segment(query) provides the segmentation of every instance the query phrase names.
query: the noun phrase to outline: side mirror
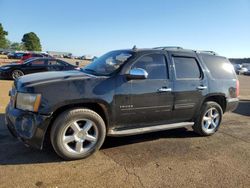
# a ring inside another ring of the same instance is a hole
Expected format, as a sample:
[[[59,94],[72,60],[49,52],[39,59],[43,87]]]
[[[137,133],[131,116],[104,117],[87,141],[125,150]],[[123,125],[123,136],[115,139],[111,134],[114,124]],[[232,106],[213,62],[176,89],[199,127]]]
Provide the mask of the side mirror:
[[[149,76],[148,75],[147,71],[141,68],[133,68],[135,69],[131,69],[129,72],[129,74],[127,74],[127,78],[130,79],[145,79]]]

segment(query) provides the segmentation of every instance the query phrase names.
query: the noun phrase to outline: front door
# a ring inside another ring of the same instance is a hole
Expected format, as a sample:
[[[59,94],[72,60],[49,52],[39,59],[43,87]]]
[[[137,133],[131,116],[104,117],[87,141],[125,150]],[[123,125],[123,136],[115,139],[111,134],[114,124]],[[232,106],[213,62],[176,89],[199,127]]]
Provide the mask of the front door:
[[[27,64],[24,69],[25,73],[26,74],[35,73],[47,71],[47,60],[45,59],[36,59],[28,63]]]
[[[169,79],[168,67],[166,59],[164,54],[146,54],[141,57],[131,65],[130,69],[141,68],[145,70],[148,74],[147,79],[135,80],[128,80],[119,87],[116,92],[117,96],[115,103],[116,103],[116,125],[121,126],[126,126],[141,127],[154,124],[156,125],[169,122],[171,119],[174,98],[172,92],[172,83]],[[120,91],[124,92],[125,90],[125,95],[119,95]]]

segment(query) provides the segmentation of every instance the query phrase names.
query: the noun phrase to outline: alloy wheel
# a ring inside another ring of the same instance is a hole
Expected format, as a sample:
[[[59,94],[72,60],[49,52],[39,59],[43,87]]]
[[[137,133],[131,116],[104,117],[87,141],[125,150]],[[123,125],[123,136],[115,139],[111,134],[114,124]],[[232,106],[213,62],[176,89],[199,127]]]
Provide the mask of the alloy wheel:
[[[214,132],[219,125],[220,121],[220,117],[221,118],[219,113],[217,109],[213,107],[214,108],[209,108],[205,114],[204,115],[202,121],[202,126],[203,130],[209,133],[210,132]]]
[[[98,139],[98,129],[94,122],[90,120],[86,119],[80,119],[70,123],[65,127],[61,140],[65,149],[69,152],[77,154],[82,154],[87,152],[92,149],[95,145]]]
[[[12,77],[14,80],[24,75],[24,73],[22,71],[18,70],[14,70],[12,73]]]

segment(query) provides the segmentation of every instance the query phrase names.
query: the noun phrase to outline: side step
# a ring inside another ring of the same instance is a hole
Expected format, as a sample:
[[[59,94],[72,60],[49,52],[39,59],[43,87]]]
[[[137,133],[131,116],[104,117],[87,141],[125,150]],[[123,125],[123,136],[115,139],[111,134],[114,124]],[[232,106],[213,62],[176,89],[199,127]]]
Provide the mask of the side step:
[[[108,136],[112,136],[117,137],[122,136],[126,136],[140,134],[152,132],[155,132],[160,131],[173,129],[180,128],[188,126],[190,126],[194,125],[194,122],[183,122],[179,123],[167,124],[153,126],[147,127],[135,128],[119,130],[115,129],[110,129],[108,132]]]

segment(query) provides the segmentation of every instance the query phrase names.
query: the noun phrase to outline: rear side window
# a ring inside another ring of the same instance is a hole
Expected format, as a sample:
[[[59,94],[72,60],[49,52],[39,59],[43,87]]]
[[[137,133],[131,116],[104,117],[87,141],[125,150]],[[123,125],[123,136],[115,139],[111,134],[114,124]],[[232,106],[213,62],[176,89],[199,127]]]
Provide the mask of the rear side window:
[[[148,75],[148,79],[167,79],[168,77],[167,73],[167,69],[166,65],[165,56],[161,54],[150,54],[142,57],[132,66],[132,70],[134,68],[141,68],[147,71]]]
[[[64,66],[64,63],[60,61],[56,60],[48,60],[48,65],[55,66]]]
[[[189,57],[173,57],[175,69],[176,77],[178,79],[199,79],[201,78],[201,74],[199,66],[195,58]]]
[[[213,78],[218,79],[231,79],[235,78],[234,68],[233,67],[229,60],[227,58],[223,57],[208,55],[202,55],[202,58],[204,62],[209,70],[210,73]]]

